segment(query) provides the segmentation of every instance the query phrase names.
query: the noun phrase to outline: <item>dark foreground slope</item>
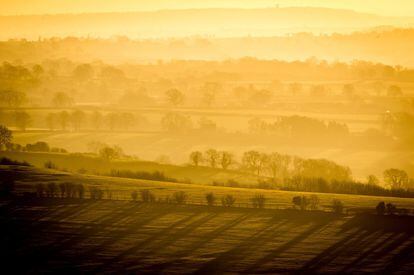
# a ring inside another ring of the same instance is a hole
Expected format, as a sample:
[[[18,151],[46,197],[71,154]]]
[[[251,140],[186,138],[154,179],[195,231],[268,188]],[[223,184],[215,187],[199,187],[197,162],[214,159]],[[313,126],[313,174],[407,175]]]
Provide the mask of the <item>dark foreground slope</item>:
[[[60,199],[36,199],[30,201],[18,200],[1,202],[0,219],[2,265],[17,273],[73,272],[92,273],[144,273],[148,272],[209,274],[227,272],[243,273],[326,272],[374,273],[397,271],[404,273],[414,272],[414,255],[413,222],[410,218],[365,216],[339,217],[328,213],[285,210],[263,210],[198,206],[136,203],[124,201],[71,201]]]

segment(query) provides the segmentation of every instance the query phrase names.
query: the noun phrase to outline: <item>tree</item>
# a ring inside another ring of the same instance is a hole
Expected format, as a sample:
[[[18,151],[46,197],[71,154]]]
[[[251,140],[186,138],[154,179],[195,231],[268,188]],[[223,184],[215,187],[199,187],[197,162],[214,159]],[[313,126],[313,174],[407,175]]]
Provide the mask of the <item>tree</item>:
[[[107,146],[103,146],[99,151],[99,156],[103,159],[109,161],[119,158],[121,155],[120,148]]]
[[[190,160],[191,164],[197,167],[203,162],[203,156],[201,152],[199,151],[195,151],[191,153],[189,159],[190,157]]]
[[[31,122],[31,118],[29,114],[27,112],[23,111],[19,112],[16,112],[15,115],[15,121],[17,128],[18,128],[23,131],[25,131],[28,126],[29,126]]]
[[[374,175],[369,175],[367,178],[367,184],[370,185],[375,185],[375,186],[379,185],[379,179]]]
[[[299,207],[302,210],[306,210],[309,204],[310,203],[308,198],[304,196],[295,196],[294,198],[293,196],[292,203],[293,203],[295,207]]]
[[[221,166],[224,170],[228,169],[229,166],[233,164],[233,162],[234,156],[230,153],[225,151],[221,151],[223,152],[220,152],[220,164]]]
[[[390,203],[387,203],[386,205],[387,213],[390,215],[394,215],[397,210],[397,208],[394,204]]]
[[[54,113],[49,113],[46,118],[46,123],[50,131],[54,131],[56,127],[56,114]]]
[[[252,198],[251,199],[252,203],[254,208],[264,208],[266,200],[266,197],[262,194],[257,194]]]
[[[94,73],[92,66],[89,64],[81,64],[76,67],[73,72],[73,76],[76,80],[80,82],[84,82],[92,78]]]
[[[83,111],[79,110],[76,110],[71,113],[70,118],[72,126],[75,131],[79,131],[85,119],[85,114]]]
[[[334,213],[338,214],[342,214],[343,212],[344,206],[342,202],[343,201],[337,200],[339,199],[334,199],[332,202],[332,208]]]
[[[155,195],[149,190],[141,190],[140,192],[142,201],[145,202],[149,203],[150,202],[155,202]]]
[[[102,126],[103,118],[102,114],[98,111],[94,111],[94,114],[93,112],[91,120],[93,127],[96,129],[94,130],[99,130]]]
[[[59,123],[62,130],[66,130],[67,126],[70,116],[68,112],[67,111],[63,111],[59,113],[58,116]]]
[[[18,107],[22,105],[26,100],[26,95],[25,93],[13,90],[4,90],[0,91],[0,104],[10,107]]]
[[[174,202],[178,204],[185,204],[188,198],[187,194],[183,191],[178,191],[173,194]]]
[[[385,213],[386,207],[384,202],[379,202],[377,206],[376,207],[376,211],[378,215],[384,215]]]
[[[236,200],[232,195],[229,194],[222,197],[222,205],[225,207],[232,207],[234,204]]]
[[[208,162],[212,168],[215,168],[217,165],[220,156],[218,151],[214,149],[210,149],[205,152],[205,158]]]
[[[189,130],[192,128],[192,123],[190,118],[186,116],[176,113],[171,112],[169,113],[168,113],[162,118],[161,123],[163,129],[169,132],[181,132]]]
[[[268,161],[268,156],[265,154],[260,153],[256,151],[248,151],[243,154],[242,162],[245,167],[250,170],[252,170],[258,174],[256,175],[260,175],[261,171]]]
[[[6,126],[0,125],[0,150],[5,146],[11,143],[12,137],[12,133]]]
[[[290,164],[291,160],[290,156],[277,153],[273,153],[269,155],[269,156],[267,164],[268,169],[269,169],[274,180],[279,177],[283,179],[287,176],[289,164]]]
[[[215,193],[209,192],[211,193],[207,193],[205,196],[207,203],[208,206],[214,206],[215,204],[216,198],[214,194]]]
[[[63,92],[58,92],[54,94],[52,101],[53,106],[58,107],[56,108],[69,107],[73,105],[73,99],[65,93]]]
[[[394,169],[388,169],[384,171],[384,180],[386,184],[390,186],[391,189],[401,189],[404,187],[406,187],[409,181],[408,175],[404,170]]]
[[[176,107],[176,106],[181,105],[184,101],[185,98],[183,93],[177,89],[170,89],[168,90],[167,90],[165,94],[166,94],[167,100],[169,103]]]

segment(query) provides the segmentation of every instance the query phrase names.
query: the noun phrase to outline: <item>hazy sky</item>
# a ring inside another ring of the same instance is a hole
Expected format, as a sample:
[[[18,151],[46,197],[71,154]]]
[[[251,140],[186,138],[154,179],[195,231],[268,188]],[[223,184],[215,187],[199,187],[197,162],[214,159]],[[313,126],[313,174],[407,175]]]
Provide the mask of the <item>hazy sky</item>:
[[[189,8],[222,7],[238,7],[242,8],[263,7],[274,7],[278,5],[282,7],[293,6],[313,6],[350,9],[363,12],[375,13],[385,15],[395,15],[414,16],[414,0],[0,0],[0,15],[62,13],[100,12],[123,11],[151,10],[166,9]]]

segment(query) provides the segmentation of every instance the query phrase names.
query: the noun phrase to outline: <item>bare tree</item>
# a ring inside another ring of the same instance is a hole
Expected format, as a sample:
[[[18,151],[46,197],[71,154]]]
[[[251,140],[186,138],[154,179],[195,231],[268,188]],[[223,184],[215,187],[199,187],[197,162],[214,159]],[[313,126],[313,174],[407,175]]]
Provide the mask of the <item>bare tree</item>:
[[[59,113],[59,123],[61,127],[62,130],[66,130],[67,128],[67,127],[69,120],[70,116],[68,112],[67,111],[63,111]]]
[[[257,175],[261,175],[260,174],[267,163],[269,158],[266,154],[260,153],[256,151],[249,151],[244,153],[242,160],[243,165],[248,169],[253,170]]]
[[[206,160],[212,168],[215,168],[217,166],[219,159],[220,156],[218,151],[214,149],[210,149],[205,152],[205,158]]]
[[[199,151],[195,151],[191,153],[189,159],[190,157],[190,160],[191,164],[197,167],[203,162],[203,154]]]
[[[409,181],[408,175],[404,170],[394,169],[388,169],[384,171],[384,181],[389,185],[391,189],[401,189],[407,186],[407,185]]]
[[[262,194],[257,194],[252,198],[251,199],[252,203],[254,208],[264,208],[266,200],[266,197]]]
[[[85,114],[83,111],[79,110],[76,110],[71,113],[70,118],[72,125],[72,126],[75,131],[79,131],[85,119]]]
[[[220,164],[222,168],[226,170],[227,169],[232,165],[234,161],[234,157],[231,153],[226,151],[222,151],[221,153],[220,151]]]
[[[285,179],[283,178],[287,177],[288,169],[291,159],[290,156],[277,153],[273,153],[269,155],[269,156],[267,164],[268,169],[269,169],[274,180],[279,177],[280,178]]]
[[[222,200],[222,205],[225,207],[232,207],[234,204],[236,200],[232,195],[229,194],[222,197],[221,202]]]

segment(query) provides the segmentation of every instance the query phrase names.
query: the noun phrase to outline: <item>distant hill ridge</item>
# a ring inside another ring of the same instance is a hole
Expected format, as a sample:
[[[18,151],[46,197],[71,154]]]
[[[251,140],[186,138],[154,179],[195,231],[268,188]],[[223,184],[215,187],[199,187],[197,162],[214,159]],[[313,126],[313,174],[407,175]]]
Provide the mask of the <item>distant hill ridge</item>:
[[[127,35],[133,38],[164,37],[179,37],[195,35],[203,35],[220,37],[249,35],[256,36],[271,36],[303,31],[319,33],[347,32],[386,25],[403,27],[414,26],[414,17],[389,17],[357,12],[351,10],[305,7],[306,8],[292,7],[287,8],[237,9],[231,8],[166,10],[134,12],[63,14],[0,16],[0,39],[17,38],[23,37],[30,38],[73,35],[78,36],[86,36],[109,37],[115,35]]]

